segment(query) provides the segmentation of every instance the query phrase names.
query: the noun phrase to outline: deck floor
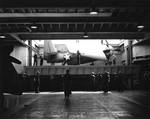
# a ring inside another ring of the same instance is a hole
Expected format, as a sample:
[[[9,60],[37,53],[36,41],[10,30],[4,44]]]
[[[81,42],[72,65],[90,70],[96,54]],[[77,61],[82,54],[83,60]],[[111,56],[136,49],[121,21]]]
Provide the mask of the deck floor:
[[[146,91],[127,91],[121,92],[113,91],[106,94],[102,92],[73,92],[69,100],[65,100],[64,97],[63,92],[55,93],[43,93],[37,94],[31,93],[22,95],[22,105],[21,105],[16,109],[4,111],[0,116],[0,119],[53,119],[150,119],[150,92]]]

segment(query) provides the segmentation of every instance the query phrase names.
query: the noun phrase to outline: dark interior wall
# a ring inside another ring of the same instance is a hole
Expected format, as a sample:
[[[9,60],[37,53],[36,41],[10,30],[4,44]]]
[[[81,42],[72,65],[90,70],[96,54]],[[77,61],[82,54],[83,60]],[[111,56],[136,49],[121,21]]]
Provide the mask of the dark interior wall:
[[[2,57],[0,57],[0,93],[2,89]],[[0,45],[0,56],[2,56],[2,49]]]
[[[18,94],[16,95],[20,94],[21,90],[19,89],[21,88],[20,85],[20,81],[18,73],[18,71],[23,71],[23,65],[25,60],[23,59],[27,59],[25,57],[25,52],[24,47],[20,46],[15,46],[13,50],[13,45],[9,44],[3,44],[1,41],[0,48],[0,92],[3,93],[7,93]],[[22,63],[22,64],[19,63],[23,62]],[[16,65],[16,66],[14,65],[15,63]],[[21,48],[22,50],[19,49]]]
[[[2,96],[3,92],[3,87],[2,78],[3,80],[2,71],[2,55],[3,57],[2,50],[2,46],[0,44],[0,109],[2,107],[3,101],[3,94]]]

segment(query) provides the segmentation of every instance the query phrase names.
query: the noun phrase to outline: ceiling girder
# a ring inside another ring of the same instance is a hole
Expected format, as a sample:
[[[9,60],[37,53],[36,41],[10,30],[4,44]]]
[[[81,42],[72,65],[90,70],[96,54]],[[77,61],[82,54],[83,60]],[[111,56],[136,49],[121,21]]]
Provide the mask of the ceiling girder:
[[[61,22],[55,23],[57,22],[51,23],[45,23],[41,22],[43,23],[38,23],[34,24],[30,23],[23,23],[25,24],[19,23],[0,23],[0,32],[3,33],[16,33],[21,32],[19,33],[30,32],[64,32],[85,32],[83,31],[92,32],[121,32],[119,31],[126,32],[137,32],[138,30],[137,25],[139,24],[134,22],[133,23],[127,22],[80,22],[74,23],[70,22],[70,23]],[[144,30],[143,28],[143,32],[150,32],[149,26],[150,28],[150,23],[146,23],[145,25],[146,29]],[[35,26],[37,26],[37,28],[35,29],[32,28],[33,24]]]
[[[3,4],[0,4],[0,6],[7,7],[32,7],[30,6],[35,7],[77,7],[77,6],[81,7],[85,7],[89,6],[89,7],[91,6],[92,8],[93,5],[97,7],[99,6],[100,7],[108,6],[111,7],[115,6],[128,7],[126,6],[140,7],[149,6],[150,4],[148,0],[94,0],[94,4],[91,0],[37,0],[39,1],[35,0],[26,0],[28,1],[16,0],[11,1],[9,0],[0,0],[0,2]]]
[[[145,33],[150,32],[150,13],[150,8],[147,6],[145,7],[139,4],[140,2],[136,6],[128,6],[126,2],[118,3],[114,1],[112,6],[107,5],[105,1],[108,0],[102,0],[101,2],[96,0],[95,4],[96,4],[95,8],[98,10],[99,14],[97,15],[90,15],[91,6],[73,7],[69,6],[61,7],[58,6],[54,7],[41,8],[37,7],[19,8],[0,8],[0,33],[5,33],[18,34],[21,39],[76,39],[81,39],[85,31],[88,33],[89,37],[88,39],[115,39],[119,38],[120,39],[135,39],[143,38]],[[144,29],[138,31],[137,25],[145,25]],[[31,29],[32,24],[37,25],[37,29]],[[129,4],[136,4],[133,1]],[[117,6],[119,4],[122,6]],[[102,3],[102,6],[99,4]],[[113,0],[109,0],[112,2]]]
[[[56,39],[84,39],[83,37],[84,33],[84,32],[59,32],[55,33],[32,33],[28,34],[30,33],[16,34],[21,38],[19,39],[26,40],[41,40]],[[129,32],[125,33],[126,32],[118,32],[120,33],[114,32],[98,32],[100,33],[95,32],[91,33],[87,32],[87,33],[89,37],[85,39],[140,39],[144,37],[145,35],[145,33],[141,32],[132,32],[134,33]]]

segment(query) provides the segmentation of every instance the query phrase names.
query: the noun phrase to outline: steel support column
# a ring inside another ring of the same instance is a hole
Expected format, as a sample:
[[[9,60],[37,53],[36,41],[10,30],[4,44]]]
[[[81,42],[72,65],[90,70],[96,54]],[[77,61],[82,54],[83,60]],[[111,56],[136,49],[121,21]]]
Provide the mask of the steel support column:
[[[29,47],[28,50],[28,65],[31,66],[32,66],[32,47]],[[32,40],[28,40],[28,45],[31,46],[32,46]]]

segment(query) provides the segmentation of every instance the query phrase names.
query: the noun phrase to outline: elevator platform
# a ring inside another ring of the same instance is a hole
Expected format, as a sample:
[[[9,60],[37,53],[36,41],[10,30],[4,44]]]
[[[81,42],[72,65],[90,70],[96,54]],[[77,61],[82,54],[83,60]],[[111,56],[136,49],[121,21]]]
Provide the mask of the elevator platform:
[[[70,74],[74,74],[78,75],[83,74],[91,74],[91,72],[95,72],[95,74],[102,73],[104,73],[106,71],[110,73],[110,74],[117,73],[122,72],[120,73],[129,74],[139,74],[140,68],[140,66],[26,66],[25,68],[24,66],[25,72],[29,75],[36,75],[37,72],[40,72],[40,75],[56,75],[65,74],[66,69],[69,69],[70,70]]]
[[[149,119],[150,117],[150,102],[149,104],[150,97],[150,93],[145,91],[129,91],[119,92],[113,91],[111,92],[106,93],[100,92],[72,92],[72,94],[69,100],[65,100],[63,92],[56,92],[58,93],[53,92],[41,93],[37,94],[31,93],[24,93],[20,98],[22,102],[20,105],[11,109],[6,110],[0,113],[0,118],[3,119],[57,119]]]

